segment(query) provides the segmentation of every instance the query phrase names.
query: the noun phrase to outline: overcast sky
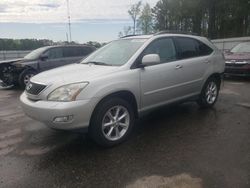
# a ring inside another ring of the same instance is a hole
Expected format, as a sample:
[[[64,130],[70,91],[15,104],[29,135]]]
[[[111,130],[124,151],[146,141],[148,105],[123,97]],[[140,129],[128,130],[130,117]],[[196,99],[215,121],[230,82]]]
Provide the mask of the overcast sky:
[[[67,7],[66,0],[0,0],[0,38],[48,38],[57,41],[66,39]],[[119,31],[122,31],[124,26],[133,25],[127,11],[132,4],[138,2],[138,0],[70,0],[70,9],[72,25],[72,39],[81,42],[85,42],[91,40],[96,40],[103,42],[117,38]],[[144,0],[143,3],[147,2],[153,7],[158,0]]]

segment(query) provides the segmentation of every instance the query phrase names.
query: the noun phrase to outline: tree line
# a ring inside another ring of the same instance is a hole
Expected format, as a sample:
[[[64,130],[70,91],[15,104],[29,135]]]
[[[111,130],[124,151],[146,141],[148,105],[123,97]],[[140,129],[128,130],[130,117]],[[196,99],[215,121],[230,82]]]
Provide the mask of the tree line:
[[[250,35],[250,0],[159,0],[154,7],[151,8],[149,4],[142,5],[141,1],[131,6],[128,12],[133,21],[133,27],[129,26],[124,28],[124,31],[119,33],[120,36],[131,34],[146,34],[153,33],[158,31],[167,30],[183,31],[197,33],[195,34],[206,36],[212,39],[248,36]]]
[[[43,39],[37,40],[39,39],[8,39],[0,38],[0,51],[17,50],[33,50],[41,47],[55,45],[59,45],[76,44],[80,44],[78,43],[73,41],[69,43],[67,41],[63,41],[55,42],[51,40]],[[106,44],[93,41],[90,41],[85,44],[93,46],[96,48],[99,48],[104,45]]]
[[[49,40],[45,40],[29,39],[0,39],[0,48],[1,52],[3,50],[31,50],[36,49],[40,47],[51,45],[53,44],[53,41]]]

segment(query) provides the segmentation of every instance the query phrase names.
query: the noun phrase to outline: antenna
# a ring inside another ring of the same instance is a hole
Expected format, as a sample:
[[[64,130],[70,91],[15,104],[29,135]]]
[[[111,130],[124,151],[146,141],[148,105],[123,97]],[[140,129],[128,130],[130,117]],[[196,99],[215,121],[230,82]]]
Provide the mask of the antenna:
[[[68,27],[69,31],[69,42],[73,41],[72,40],[71,31],[71,24],[70,13],[69,0],[67,0],[67,9],[68,19],[68,23],[69,29]]]

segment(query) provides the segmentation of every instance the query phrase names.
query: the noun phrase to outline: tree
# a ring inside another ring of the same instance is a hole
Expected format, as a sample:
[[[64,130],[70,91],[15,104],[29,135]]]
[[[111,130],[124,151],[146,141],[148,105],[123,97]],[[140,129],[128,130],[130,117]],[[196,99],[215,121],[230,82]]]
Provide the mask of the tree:
[[[98,42],[94,41],[90,41],[86,43],[86,44],[96,47],[94,48],[99,48],[103,45]]]
[[[132,5],[128,11],[128,13],[131,17],[133,21],[133,33],[135,36],[136,32],[136,23],[141,10],[141,6],[142,4],[140,0],[138,3]]]
[[[130,26],[126,26],[123,28],[123,32],[119,32],[118,37],[120,37],[120,38],[124,36],[126,36],[132,34],[131,31],[132,33],[132,27]]]
[[[144,6],[138,21],[138,28],[141,30],[142,34],[148,34],[152,32],[153,28],[152,25],[153,27],[152,18],[152,13],[150,5],[147,2]]]
[[[250,0],[159,0],[156,5],[152,10],[153,14],[154,28],[156,30],[176,30],[193,32],[198,34],[207,36],[212,39],[217,38],[237,37],[246,36],[250,35]]]

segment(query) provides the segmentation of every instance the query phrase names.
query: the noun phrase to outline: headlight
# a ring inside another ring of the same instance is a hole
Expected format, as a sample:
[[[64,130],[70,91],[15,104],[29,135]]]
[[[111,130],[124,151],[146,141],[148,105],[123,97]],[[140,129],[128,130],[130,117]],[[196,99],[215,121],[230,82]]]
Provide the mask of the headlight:
[[[48,99],[50,101],[63,101],[65,102],[72,101],[76,100],[76,98],[78,95],[88,84],[87,82],[83,82],[81,83],[76,83],[62,86],[56,89],[49,94]]]

